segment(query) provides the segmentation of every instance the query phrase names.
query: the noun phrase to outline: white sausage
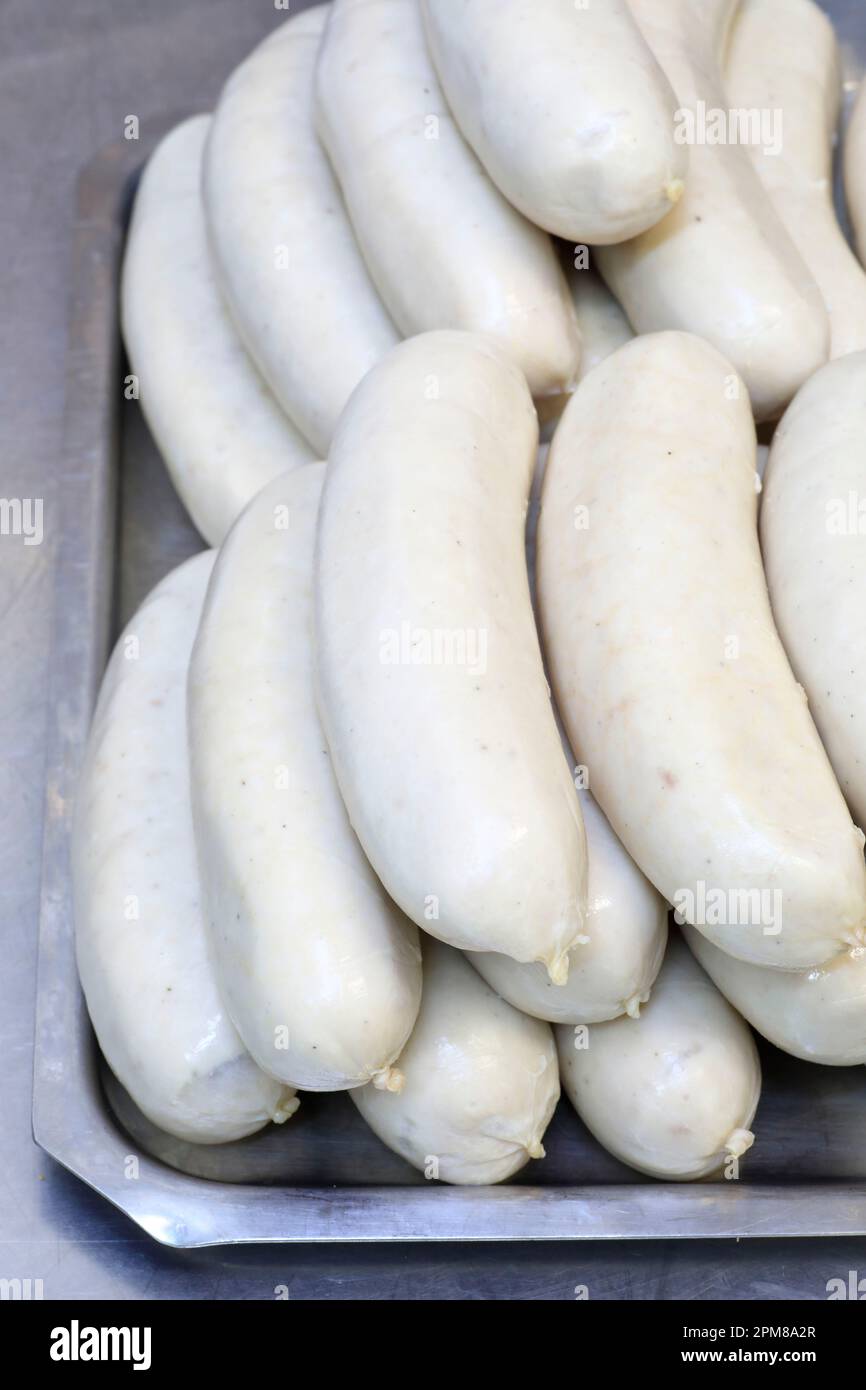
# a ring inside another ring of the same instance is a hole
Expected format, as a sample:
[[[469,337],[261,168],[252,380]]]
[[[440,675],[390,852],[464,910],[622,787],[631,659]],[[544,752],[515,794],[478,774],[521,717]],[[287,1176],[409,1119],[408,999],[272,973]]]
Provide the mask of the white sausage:
[[[316,136],[313,121],[313,79],[317,51],[327,16],[327,5],[303,11],[275,30],[231,75],[217,103],[205,157],[203,191],[211,241],[226,297],[246,345],[283,407],[321,455],[325,454],[337,419],[348,396],[373,363],[398,340],[397,332],[378,298],[358,250],[336,182]]]
[[[818,286],[830,318],[832,357],[866,348],[866,277],[845,239],[833,207],[833,145],[839,118],[841,95],[841,70],[838,46],[830,20],[812,0],[744,0],[735,19],[725,69],[727,95],[733,108],[768,114],[779,123],[768,144],[749,144],[748,149],[762,182],[791,239],[800,247]]]
[[[219,993],[202,913],[189,798],[185,688],[190,653],[214,556],[209,552],[195,556],[161,582],[135,614],[117,643],[102,684],[77,793],[72,852],[72,868],[78,969],[93,1024],[106,1061],[137,1105],[155,1125],[184,1141],[216,1144],[253,1134],[271,1119],[281,1123],[297,1109],[295,1095],[259,1071],[232,1026]]]
[[[780,971],[739,961],[717,948],[692,928],[683,927],[686,940],[698,961],[727,999],[759,1033],[780,1048],[804,1060],[836,1066],[866,1063],[866,955],[862,952],[837,956],[832,961],[808,971]]]
[[[582,337],[582,351],[579,377],[580,381],[596,366],[614,351],[633,338],[634,333],[622,309],[601,278],[592,270],[571,269],[569,279]]]
[[[866,505],[863,500],[866,447],[866,352],[851,354],[823,368],[800,391],[775,432],[764,482],[760,532],[766,573],[775,620],[795,672],[809,696],[812,712],[843,792],[860,826],[866,825],[866,630]]]
[[[676,100],[664,74],[642,38],[624,0],[594,0],[588,5],[569,0],[422,0],[431,51],[449,103],[464,134],[504,195],[534,223],[574,241],[604,244],[634,236],[657,222],[680,196],[688,162],[686,149],[674,142],[673,117]]]
[[[670,1180],[694,1180],[717,1173],[749,1149],[755,1140],[750,1128],[760,1096],[761,1076],[758,1053],[748,1028],[707,978],[678,937],[673,937],[650,1000],[638,1018],[623,1017],[578,1031],[563,1025],[556,1029],[562,1085],[578,1114],[600,1143],[620,1160],[649,1175]]]
[[[556,980],[565,979],[568,950],[581,933],[586,899],[586,846],[579,804],[557,734],[533,619],[523,547],[527,497],[536,457],[537,425],[526,383],[496,341],[444,330],[403,343],[370,373],[351,399],[334,438],[322,497],[316,563],[316,625],[320,707],[334,766],[353,826],[385,887],[407,914],[427,931],[465,950],[497,950],[522,961],[542,960]]]
[[[567,286],[549,237],[526,221],[499,193],[457,130],[427,53],[418,0],[334,0],[318,63],[317,100],[320,132],[339,178],[358,240],[377,286],[394,319],[406,336],[432,329],[462,329],[495,333],[522,369],[535,396],[554,395],[574,385],[580,354],[580,338]]]
[[[775,419],[803,381],[827,359],[830,327],[816,284],[774,209],[745,147],[738,143],[707,144],[697,123],[700,110],[726,112],[728,104],[718,65],[737,0],[631,0],[633,13],[677,93],[681,110],[683,139],[691,134],[686,116],[694,118],[695,127],[686,192],[672,213],[652,230],[619,246],[599,248],[595,258],[598,265],[637,333],[679,328],[701,335],[728,357],[747,384],[756,418]]]
[[[583,379],[598,363],[634,336],[633,332],[621,308],[601,278],[589,269],[571,269],[569,273],[569,281],[581,335],[581,353],[578,381]],[[568,392],[536,402],[542,440],[550,440],[572,394]]]
[[[866,79],[861,84],[852,110],[845,137],[843,163],[846,202],[853,227],[860,262],[866,267]]]
[[[193,813],[208,920],[224,997],[241,1036],[263,1070],[285,1082],[313,1092],[346,1089],[375,1079],[377,1085],[398,1086],[401,1080],[391,1067],[412,1029],[421,996],[421,965],[416,930],[387,899],[354,837],[333,775],[315,707],[312,642],[312,559],[323,463],[275,479],[248,508],[222,547],[210,585],[189,674]]]
[[[745,959],[786,968],[806,968],[866,939],[866,876],[860,831],[855,830],[772,621],[756,533],[755,435],[745,391],[716,349],[689,334],[667,333],[637,338],[604,361],[579,386],[553,441],[546,471],[538,538],[539,604],[555,698],[575,754],[589,770],[589,785],[623,844],[656,887],[716,944]]]
[[[648,995],[664,953],[667,931],[667,907],[619,842],[591,794],[577,784],[587,840],[588,881],[587,912],[584,937],[571,952],[567,984],[554,987],[540,963],[521,964],[499,953],[470,953],[468,959],[493,988],[516,1007],[552,1022],[593,1022],[616,1016],[623,1011],[635,1014]],[[541,490],[549,446],[541,445],[536,462],[526,529],[526,557],[531,590],[535,602],[536,542]],[[567,765],[576,771],[576,761],[560,726],[560,738]]]
[[[200,195],[202,153],[211,118],[203,114],[185,121],[162,140],[147,164],[136,196],[123,265],[121,296],[122,330],[132,369],[139,379],[140,404],[176,488],[199,531],[212,544],[219,544],[247,502],[275,475],[312,459],[311,449],[276,402],[246,352],[224,304],[214,276]]]
[[[455,1184],[499,1183],[520,1170],[530,1158],[544,1157],[542,1140],[559,1098],[559,1079],[553,1035],[548,1025],[520,1013],[490,990],[459,953],[426,936],[423,941],[424,989],[418,1022],[397,1064],[405,1076],[405,1088],[397,1095],[366,1086],[350,1094],[367,1123],[388,1146],[429,1177]]]
[[[571,951],[568,979],[564,986],[554,986],[541,964],[520,964],[501,954],[471,953],[466,957],[488,984],[515,1007],[535,1017],[561,1023],[596,1023],[626,1013],[636,1016],[648,997],[664,956],[667,933],[667,905],[631,860],[588,791],[579,790],[587,841],[588,867],[588,906],[585,928],[586,940]]]

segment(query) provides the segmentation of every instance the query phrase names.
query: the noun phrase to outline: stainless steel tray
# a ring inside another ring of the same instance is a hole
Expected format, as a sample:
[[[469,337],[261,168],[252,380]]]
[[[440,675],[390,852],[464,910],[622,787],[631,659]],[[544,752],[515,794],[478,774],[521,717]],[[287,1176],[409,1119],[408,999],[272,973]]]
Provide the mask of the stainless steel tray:
[[[44,1150],[111,1201],[158,1241],[178,1247],[257,1242],[641,1239],[866,1235],[866,1068],[835,1070],[802,1064],[764,1046],[765,1089],[755,1126],[759,1138],[739,1181],[668,1186],[641,1179],[605,1153],[588,1135],[567,1103],[562,1102],[546,1139],[548,1155],[504,1187],[460,1189],[428,1183],[373,1137],[345,1095],[307,1096],[290,1124],[220,1148],[181,1144],[158,1131],[138,1112],[99,1058],[76,975],[67,844],[77,773],[99,682],[113,634],[159,577],[203,545],[180,506],[135,404],[125,401],[117,316],[117,274],[135,173],[170,120],[143,129],[140,140],[106,148],[83,173],[79,185],[68,356],[64,468],[57,502],[59,535],[36,1020],[33,1135]]]

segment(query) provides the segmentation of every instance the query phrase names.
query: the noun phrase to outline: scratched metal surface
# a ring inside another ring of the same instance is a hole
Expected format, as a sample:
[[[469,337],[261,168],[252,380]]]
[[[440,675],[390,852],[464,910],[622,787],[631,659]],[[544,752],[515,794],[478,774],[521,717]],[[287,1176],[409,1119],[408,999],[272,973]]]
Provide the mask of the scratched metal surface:
[[[169,1252],[141,1238],[94,1194],[39,1156],[25,1135],[31,997],[22,983],[32,971],[44,680],[51,667],[45,634],[51,551],[11,556],[0,547],[4,649],[15,657],[0,678],[1,732],[10,755],[0,770],[4,837],[3,924],[12,967],[2,981],[7,1068],[2,1081],[11,1121],[0,1133],[0,1243],[7,1275],[47,1277],[47,1296],[270,1297],[274,1283],[289,1283],[292,1298],[497,1297],[572,1298],[575,1283],[587,1283],[591,1297],[823,1297],[826,1279],[866,1264],[866,1242],[755,1242],[556,1247],[550,1245],[318,1250],[314,1249]],[[56,129],[44,157],[56,166],[56,187],[68,195],[70,131],[73,161],[114,134],[126,111],[168,110],[199,92],[205,106],[223,74],[273,21],[272,14],[211,2],[203,52],[200,3],[150,3],[146,22],[136,4],[107,2],[88,0],[62,21],[56,9],[11,3],[0,16],[0,40],[14,34],[0,68],[0,114],[15,110],[3,132],[30,130],[30,155]],[[23,164],[0,226],[7,265],[39,291],[37,322],[27,324],[28,301],[19,293],[3,326],[17,350],[3,355],[3,385],[14,408],[4,414],[4,492],[32,496],[36,479],[49,499],[57,468],[59,325],[65,266],[62,216],[30,182]],[[862,1078],[849,1093],[851,1075],[793,1064],[768,1048],[768,1083],[751,1174],[855,1181],[863,1176]],[[131,411],[124,421],[119,611],[127,611],[161,573],[200,545],[178,509],[139,420]],[[297,1181],[414,1182],[416,1177],[369,1136],[343,1097],[316,1099],[307,1111],[316,1141],[301,1128],[291,1156],[261,1148],[263,1168],[243,1175]],[[533,1182],[582,1182],[647,1187],[601,1152],[564,1107],[554,1124],[550,1159],[533,1170]],[[856,2],[833,7],[843,36],[856,36]],[[52,73],[53,90],[32,80],[34,64]],[[56,117],[68,87],[62,130]]]

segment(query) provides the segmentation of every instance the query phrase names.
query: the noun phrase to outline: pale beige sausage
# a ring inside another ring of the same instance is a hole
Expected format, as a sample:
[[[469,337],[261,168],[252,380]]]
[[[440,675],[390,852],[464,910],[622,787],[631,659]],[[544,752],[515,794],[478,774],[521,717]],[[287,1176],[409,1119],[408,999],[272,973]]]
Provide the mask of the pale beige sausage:
[[[578,790],[588,843],[588,902],[584,937],[571,951],[567,983],[554,986],[542,964],[520,964],[504,955],[479,952],[468,953],[466,957],[491,987],[515,1007],[535,1017],[558,1023],[595,1023],[627,1013],[635,1017],[648,1000],[664,954],[667,935],[667,905],[633,862],[588,790]]]
[[[866,825],[866,508],[863,489],[866,452],[866,352],[846,355],[823,368],[802,388],[775,431],[765,476],[760,523],[763,557],[775,620],[796,676],[806,690],[813,715],[844,794],[859,825]]]
[[[230,76],[217,102],[205,156],[203,189],[210,239],[223,290],[246,346],[280,403],[320,456],[325,456],[338,416],[355,386],[374,363],[400,339],[377,294],[356,243],[338,187],[314,129],[313,86],[315,63],[329,7],[319,6],[298,13],[271,33]]]
[[[353,834],[332,770],[315,704],[312,635],[312,563],[317,511],[325,466],[319,463],[275,479],[245,510],[221,549],[210,584],[190,665],[189,688],[192,805],[208,924],[223,994],[240,1034],[263,1069],[283,1082],[314,1091],[345,1090],[372,1080],[387,1087],[401,1084],[392,1065],[412,1029],[421,994],[421,969],[417,932],[384,893]]]
[[[748,150],[775,209],[818,284],[831,323],[831,358],[866,348],[866,278],[838,223],[833,204],[833,151],[841,104],[841,64],[838,44],[829,18],[813,0],[743,0],[734,22],[725,68],[726,87],[731,107],[748,112],[750,122],[763,125],[756,143],[751,129]]]
[[[529,1159],[544,1157],[543,1136],[559,1099],[559,1078],[553,1033],[547,1024],[524,1015],[496,995],[471,968],[460,953],[426,936],[423,943],[424,987],[419,1020],[397,1063],[406,1080],[399,1095],[367,1086],[350,1093],[360,1113],[382,1141],[428,1177],[454,1184],[488,1184],[504,1181],[525,1166]]]
[[[578,1114],[601,1144],[626,1164],[657,1178],[691,1181],[718,1173],[730,1178],[739,1175],[735,1163],[755,1142],[751,1127],[762,1089],[758,1054],[749,1029],[711,982],[678,937],[673,937],[650,1000],[638,1018],[622,1017],[584,1029],[560,1026],[556,1029],[562,1087]]]
[[[630,0],[634,16],[677,93],[681,138],[690,142],[689,174],[683,198],[666,218],[645,234],[620,245],[598,248],[595,260],[637,333],[678,328],[704,337],[730,360],[747,385],[756,419],[776,419],[803,381],[828,358],[830,325],[815,281],[774,210],[745,147],[735,141],[711,144],[699,121],[700,112],[729,110],[719,65],[737,0]]]
[[[739,961],[717,948],[692,928],[683,927],[685,938],[698,961],[728,1000],[758,1032],[781,1049],[804,1060],[836,1066],[866,1064],[866,953],[842,955],[808,971],[780,971]]]
[[[844,180],[847,205],[854,231],[859,258],[862,265],[866,266],[866,81],[862,81],[859,88],[846,132],[844,148]]]
[[[865,941],[866,889],[862,834],[855,828],[773,624],[757,539],[755,435],[745,391],[726,360],[691,334],[667,333],[639,337],[606,359],[581,383],[557,431],[547,463],[538,536],[539,605],[552,683],[569,739],[616,834],[658,890],[721,947],[742,958],[785,968],[804,968]]]
[[[186,1142],[211,1144],[239,1139],[262,1128],[271,1118],[281,1123],[298,1107],[294,1092],[268,1077],[255,1064],[233,1026],[221,996],[205,924],[190,807],[186,681],[189,659],[215,555],[206,551],[169,574],[147,598],[119,638],[104,677],[77,789],[71,860],[78,968],[91,1019],[107,1063],[144,1114],[160,1128]]]
[[[554,979],[564,979],[571,946],[582,933],[586,899],[586,846],[580,806],[560,745],[533,619],[524,550],[524,525],[537,447],[537,424],[526,383],[496,340],[441,331],[407,340],[366,377],[344,413],[330,454],[320,510],[315,577],[319,705],[337,777],[355,831],[387,891],[420,927],[464,950],[496,950],[522,961],[542,960]]]
[[[124,341],[137,382],[141,407],[174,484],[196,526],[209,544],[219,544],[248,501],[271,479],[290,468],[313,460],[312,450],[279,405],[247,353],[220,292],[210,250],[200,194],[202,155],[212,118],[203,114],[180,124],[160,142],[147,164],[136,194],[124,258],[121,285],[121,310]]]
[[[676,100],[664,73],[639,32],[624,0],[594,0],[587,5],[568,0],[422,0],[430,49],[451,107],[463,133],[504,195],[534,223],[572,241],[606,244],[634,236],[662,219],[680,195],[688,164],[688,151],[674,140],[673,116]]]
[[[356,235],[377,286],[397,325],[407,336],[434,329],[462,329],[495,334],[523,372],[535,397],[552,396],[573,386],[580,357],[580,337],[568,289],[549,236],[531,224],[500,194],[457,129],[427,52],[418,0],[334,0],[319,57],[317,71],[318,126],[341,184]]]

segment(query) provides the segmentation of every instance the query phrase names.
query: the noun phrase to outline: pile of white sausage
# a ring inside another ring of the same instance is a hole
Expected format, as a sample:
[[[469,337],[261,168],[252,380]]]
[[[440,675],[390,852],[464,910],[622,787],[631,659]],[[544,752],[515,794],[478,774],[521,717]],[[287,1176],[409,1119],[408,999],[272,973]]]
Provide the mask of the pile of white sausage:
[[[103,682],[76,805],[73,864],[79,973],[108,1064],[150,1120],[186,1142],[225,1143],[293,1115],[299,1091],[347,1091],[374,1132],[425,1175],[454,1183],[497,1183],[538,1157],[561,1087],[599,1142],[632,1167],[668,1180],[732,1174],[750,1144],[762,1078],[750,1026],[796,1057],[838,1066],[866,1060],[866,662],[866,278],[835,219],[831,166],[842,91],[836,36],[813,0],[334,0],[283,22],[228,79],[214,113],[180,124],[150,157],[135,201],[122,278],[122,328],[145,415],[181,498],[210,547],[160,582],[122,633]],[[681,115],[780,112],[780,146],[677,135]],[[846,194],[861,257],[866,259],[866,95],[860,94],[846,139]],[[759,471],[755,422],[770,452]]]

